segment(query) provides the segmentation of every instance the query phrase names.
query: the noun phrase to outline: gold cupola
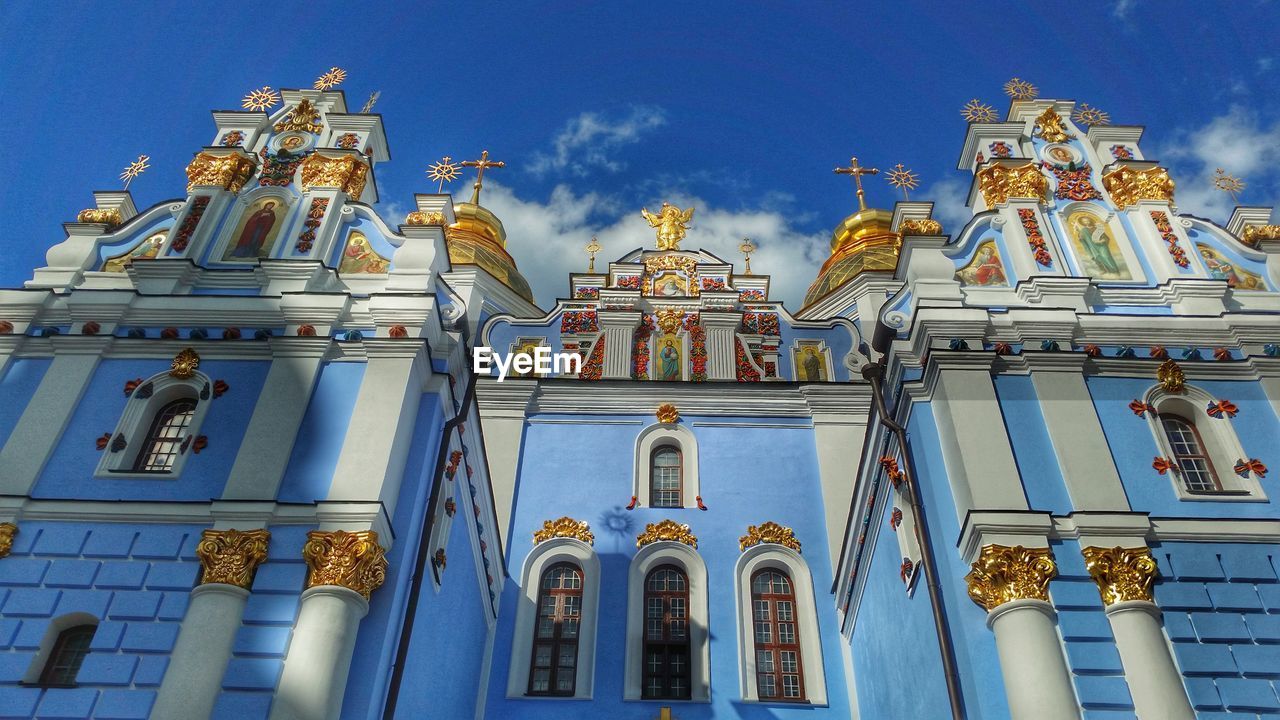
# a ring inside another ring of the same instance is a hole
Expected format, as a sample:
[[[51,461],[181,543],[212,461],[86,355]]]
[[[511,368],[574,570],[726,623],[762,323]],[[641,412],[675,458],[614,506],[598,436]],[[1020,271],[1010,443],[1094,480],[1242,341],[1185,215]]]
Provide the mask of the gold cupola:
[[[901,244],[901,236],[892,230],[892,211],[867,207],[861,185],[861,175],[879,173],[877,169],[859,167],[855,157],[848,168],[836,168],[836,173],[853,175],[857,185],[858,211],[845,219],[833,232],[830,243],[831,255],[823,265],[807,292],[804,301],[804,306],[808,306],[841,286],[864,271],[895,271]]]
[[[461,165],[477,168],[478,173],[470,201],[454,204],[455,222],[446,228],[446,242],[451,264],[472,264],[483,269],[530,302],[534,302],[532,291],[528,283],[518,270],[516,263],[506,249],[506,233],[501,220],[492,212],[478,203],[485,168],[502,167],[506,164],[500,161],[489,161],[487,149],[478,161],[464,161]]]

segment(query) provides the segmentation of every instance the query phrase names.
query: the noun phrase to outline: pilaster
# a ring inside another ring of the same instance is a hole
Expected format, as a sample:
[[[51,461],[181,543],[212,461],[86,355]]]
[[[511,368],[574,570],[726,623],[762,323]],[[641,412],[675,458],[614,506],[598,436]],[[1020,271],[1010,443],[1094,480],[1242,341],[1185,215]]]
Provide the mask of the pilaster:
[[[516,479],[523,450],[524,428],[531,401],[538,388],[536,381],[509,379],[500,383],[487,378],[480,378],[476,389],[477,404],[484,428],[484,449],[493,490],[498,526],[503,537],[508,537],[510,518],[513,511]]]
[[[736,380],[735,332],[742,320],[742,312],[705,312],[700,314],[700,322],[706,330],[706,339],[708,363],[708,380]]]
[[[641,313],[633,311],[600,311],[599,316],[601,334],[597,342],[605,343],[603,359],[602,379],[631,379],[631,356],[633,335],[641,320]]]

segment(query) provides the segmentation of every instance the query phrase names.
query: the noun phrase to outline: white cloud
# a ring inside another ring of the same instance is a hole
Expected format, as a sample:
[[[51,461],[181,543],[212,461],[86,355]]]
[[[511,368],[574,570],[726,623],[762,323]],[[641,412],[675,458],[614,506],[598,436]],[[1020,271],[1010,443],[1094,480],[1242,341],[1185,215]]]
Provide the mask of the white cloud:
[[[486,187],[484,204],[501,218],[508,235],[508,249],[532,287],[539,305],[548,309],[556,298],[568,296],[568,273],[587,271],[587,257],[583,248],[595,234],[604,248],[597,257],[597,270],[603,270],[608,263],[637,248],[653,248],[655,235],[633,203],[626,206],[596,193],[578,195],[566,185],[558,185],[545,202],[519,198],[508,188],[496,183]],[[671,203],[698,209],[682,248],[707,250],[742,270],[742,259],[737,247],[743,237],[750,237],[759,249],[752,256],[753,272],[771,275],[771,296],[783,300],[791,310],[799,310],[805,291],[829,253],[828,233],[807,234],[794,227],[795,217],[776,208],[777,197],[767,198],[771,206],[734,210],[717,208],[696,197],[671,193],[666,196]],[[659,200],[647,203],[651,210],[661,204]]]
[[[1225,222],[1234,206],[1231,196],[1212,187],[1212,177],[1216,168],[1222,168],[1228,173],[1245,179],[1247,184],[1241,199],[1242,204],[1267,205],[1275,203],[1276,167],[1280,159],[1280,120],[1273,121],[1268,125],[1252,112],[1236,105],[1226,113],[1213,119],[1203,127],[1181,130],[1152,157],[1169,163],[1177,183],[1175,197],[1179,210]]]
[[[549,171],[567,171],[578,176],[584,176],[593,168],[601,168],[614,172],[624,169],[625,164],[615,158],[613,152],[623,146],[638,142],[643,133],[666,124],[665,114],[661,108],[646,106],[636,106],[625,117],[613,118],[597,112],[584,112],[569,121],[553,141],[554,150],[550,153],[536,153],[527,167],[535,174],[543,174]]]
[[[970,184],[960,179],[950,178],[936,182],[918,197],[934,201],[932,217],[942,223],[944,232],[956,237],[973,216],[972,210],[965,205]]]
[[[1137,3],[1137,0],[1118,0],[1115,4],[1112,10],[1113,15],[1120,19],[1126,19]]]

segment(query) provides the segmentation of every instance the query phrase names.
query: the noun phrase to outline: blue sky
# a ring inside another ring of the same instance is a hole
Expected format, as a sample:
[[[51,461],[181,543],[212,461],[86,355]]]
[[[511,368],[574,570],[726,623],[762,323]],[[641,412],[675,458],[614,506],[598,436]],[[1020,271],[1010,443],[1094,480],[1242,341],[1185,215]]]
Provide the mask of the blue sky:
[[[748,234],[761,246],[752,268],[775,275],[775,290],[794,308],[826,254],[829,232],[855,205],[849,182],[830,173],[853,154],[882,169],[903,162],[923,178],[912,199],[934,199],[947,230],[958,230],[966,175],[954,169],[966,128],[958,109],[974,96],[1005,111],[1001,85],[1013,75],[1035,82],[1044,97],[1075,98],[1108,111],[1114,123],[1145,125],[1144,149],[1174,170],[1179,209],[1226,222],[1229,199],[1208,189],[1208,179],[1219,163],[1248,181],[1242,203],[1269,205],[1280,199],[1280,51],[1274,42],[1280,11],[1274,2],[1176,3],[1136,0],[1108,3],[700,3],[678,4],[495,3],[383,5],[377,16],[351,3],[208,4],[13,2],[0,5],[0,93],[10,169],[0,175],[1,287],[20,285],[63,234],[61,224],[92,203],[91,190],[119,188],[118,172],[139,153],[150,154],[152,168],[131,186],[139,208],[182,195],[186,162],[212,137],[211,109],[232,109],[256,86],[305,87],[332,65],[350,72],[342,88],[355,109],[376,89],[393,157],[377,169],[382,211],[398,223],[417,192],[435,191],[422,169],[443,155],[472,158],[484,148],[506,162],[484,199],[506,222],[510,248],[545,308],[566,290],[565,273],[586,264],[579,248],[596,232],[609,259],[653,239],[637,211],[670,198],[699,208],[686,247],[705,247],[735,260],[737,239]],[[895,194],[878,178],[869,181],[869,200],[890,207]],[[451,187],[465,197],[469,176]]]

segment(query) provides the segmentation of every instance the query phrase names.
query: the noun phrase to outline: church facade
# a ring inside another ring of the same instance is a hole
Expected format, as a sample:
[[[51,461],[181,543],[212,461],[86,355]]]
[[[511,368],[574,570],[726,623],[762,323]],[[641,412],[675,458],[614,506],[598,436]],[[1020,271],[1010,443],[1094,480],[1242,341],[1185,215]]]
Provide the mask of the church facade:
[[[379,216],[375,168],[390,157],[380,115],[351,111],[330,83],[247,99],[245,112],[215,111],[211,143],[193,154],[185,195],[138,211],[128,192],[97,192],[24,287],[0,292],[0,716],[51,718],[522,718],[609,716],[632,718],[1202,718],[1280,713],[1280,492],[1267,472],[1280,430],[1280,236],[1269,208],[1238,207],[1226,227],[1177,211],[1173,178],[1140,148],[1141,127],[1107,125],[1072,102],[1018,94],[1005,117],[970,121],[958,169],[972,173],[970,222],[945,234],[928,201],[867,208],[861,183],[877,170],[850,163],[860,207],[834,229],[829,257],[798,309],[771,297],[769,276],[699,249],[695,208],[643,209],[656,243],[568,277],[564,297],[538,304],[517,266],[520,235],[481,203],[484,173],[503,164],[481,154],[470,200],[421,193],[404,221]],[[503,373],[475,362],[477,348],[516,362]]]

